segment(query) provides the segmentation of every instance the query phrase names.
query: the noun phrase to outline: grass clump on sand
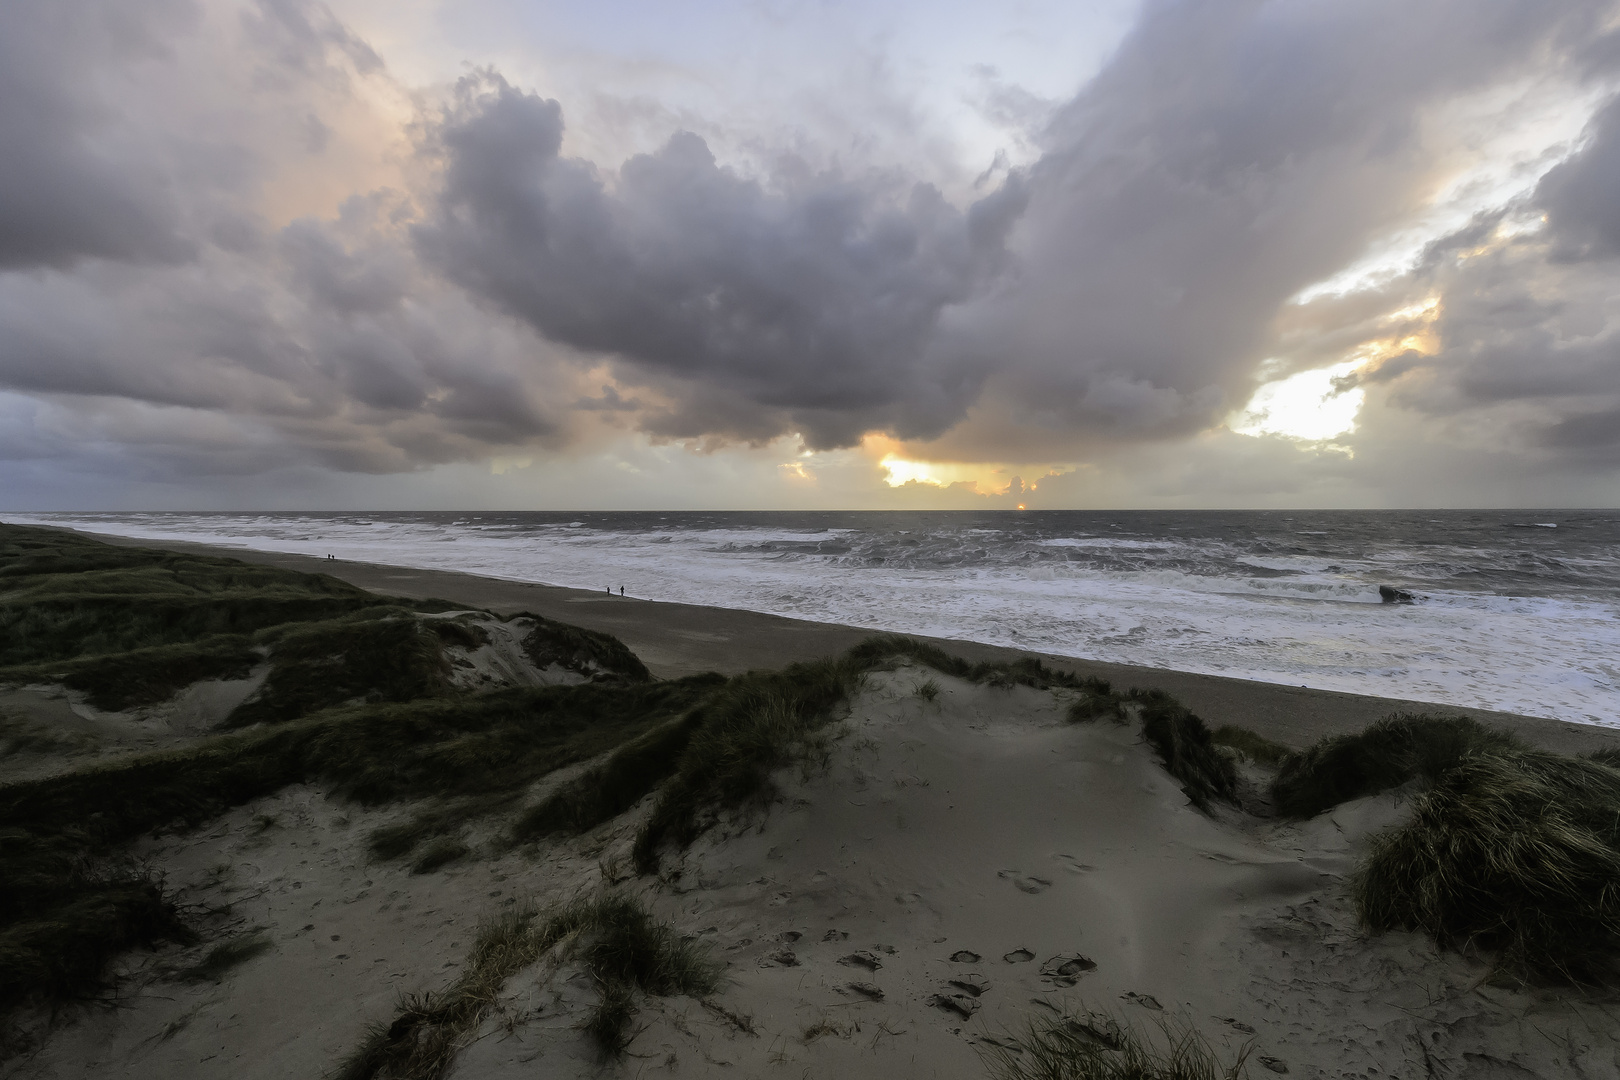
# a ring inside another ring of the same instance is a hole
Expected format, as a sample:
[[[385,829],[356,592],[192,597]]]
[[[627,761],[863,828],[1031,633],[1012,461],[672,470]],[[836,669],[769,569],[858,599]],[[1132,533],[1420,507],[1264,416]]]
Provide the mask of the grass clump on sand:
[[[1237,802],[1238,778],[1234,763],[1217,749],[1209,730],[1202,720],[1163,690],[1132,691],[1130,697],[1139,706],[1143,737],[1155,750],[1168,772],[1182,784],[1182,790],[1197,808],[1207,811],[1214,801]]]
[[[42,842],[19,831],[0,830],[0,849],[6,852],[0,875],[6,886],[0,890],[0,1011],[30,1003],[60,1001],[104,987],[103,975],[111,959],[133,946],[169,941],[190,942],[194,937],[166,897],[158,879],[133,866],[94,867],[65,845]]]
[[[181,982],[221,982],[227,974],[242,964],[273,949],[273,942],[267,934],[259,930],[224,941],[210,949],[197,963],[176,971],[174,977]]]
[[[1325,739],[1306,750],[1286,758],[1270,790],[1278,812],[1286,817],[1307,818],[1350,800],[1395,788],[1417,778],[1430,782],[1472,755],[1521,749],[1522,744],[1510,734],[1487,728],[1468,718],[1398,714],[1376,722],[1360,733]]]
[[[462,975],[445,993],[405,997],[394,1020],[372,1028],[361,1047],[338,1069],[337,1080],[435,1080],[447,1073],[455,1057],[495,1008],[507,980],[561,946],[560,960],[573,955],[581,959],[598,992],[598,1002],[583,1026],[606,1054],[617,1055],[627,1047],[636,991],[660,996],[709,994],[717,987],[722,968],[699,946],[682,938],[672,927],[655,919],[638,900],[621,895],[580,900],[546,913],[528,907],[483,924]]]
[[[1156,1041],[1107,1015],[1094,1013],[1084,1017],[1066,1016],[1031,1022],[1013,1046],[996,1046],[981,1053],[993,1080],[1236,1080],[1247,1075],[1245,1065],[1248,1049],[1241,1050],[1233,1063],[1225,1066],[1207,1040],[1194,1027],[1161,1023],[1161,1040]]]
[[[434,630],[441,619],[426,623],[404,608],[376,608],[317,623],[294,623],[259,632],[256,640],[269,648],[274,665],[260,692],[232,712],[225,726],[240,727],[261,722],[281,722],[349,702],[409,701],[449,694],[449,665],[443,654],[443,636]]]
[[[1614,983],[1620,951],[1620,770],[1595,761],[1509,747],[1470,753],[1437,776],[1407,823],[1380,834],[1354,877],[1353,889],[1361,919],[1373,930],[1405,929],[1425,932],[1443,946],[1477,946],[1496,952],[1498,973],[1514,978],[1582,984]]]
[[[678,719],[666,722],[620,747],[606,761],[567,784],[519,817],[511,829],[512,839],[520,842],[559,832],[582,832],[622,814],[676,770],[694,732],[704,721],[707,713],[699,706]]]
[[[770,773],[777,768],[816,753],[814,734],[831,719],[834,708],[846,700],[868,665],[847,657],[793,665],[779,672],[749,674],[732,680],[702,706],[702,717],[694,718],[683,749],[652,811],[636,837],[632,856],[639,871],[649,873],[657,871],[661,846],[668,841],[685,848],[712,823],[713,812],[767,799],[772,791]]]
[[[1266,738],[1251,730],[1235,725],[1224,725],[1211,733],[1211,741],[1217,746],[1229,748],[1248,760],[1276,769],[1294,753],[1290,748]]]
[[[467,856],[473,850],[458,837],[442,836],[428,844],[412,865],[411,872],[418,875],[432,872]]]

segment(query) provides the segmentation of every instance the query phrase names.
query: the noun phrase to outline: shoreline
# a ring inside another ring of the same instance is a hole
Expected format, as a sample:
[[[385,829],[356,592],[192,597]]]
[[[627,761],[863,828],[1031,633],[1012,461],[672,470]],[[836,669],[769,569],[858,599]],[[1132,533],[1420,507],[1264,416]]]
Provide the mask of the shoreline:
[[[708,671],[730,675],[838,654],[878,632],[840,624],[814,622],[745,610],[640,599],[557,586],[514,581],[455,571],[429,570],[182,541],[156,541],[69,529],[114,545],[208,554],[305,572],[324,573],[374,592],[410,599],[438,598],[508,615],[521,610],[617,636],[659,677],[676,677]],[[1510,713],[1084,659],[947,638],[905,635],[936,644],[973,662],[1034,655],[1052,667],[1106,679],[1118,687],[1160,688],[1178,698],[1214,728],[1235,723],[1297,750],[1330,735],[1352,733],[1393,712],[1442,712],[1509,729],[1537,746],[1566,754],[1620,747],[1620,729]]]

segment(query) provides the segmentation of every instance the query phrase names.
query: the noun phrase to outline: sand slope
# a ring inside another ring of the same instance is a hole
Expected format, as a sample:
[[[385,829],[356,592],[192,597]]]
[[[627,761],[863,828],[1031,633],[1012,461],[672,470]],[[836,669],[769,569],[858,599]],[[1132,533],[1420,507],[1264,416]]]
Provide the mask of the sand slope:
[[[872,675],[836,732],[826,767],[780,777],[781,797],[767,812],[739,816],[666,864],[664,877],[622,883],[728,963],[727,984],[706,1003],[681,998],[645,1000],[629,1056],[605,1068],[577,1026],[594,998],[587,979],[570,961],[545,962],[511,980],[503,1007],[458,1061],[455,1077],[728,1076],[982,1077],[979,1051],[1037,1015],[1102,1008],[1137,1023],[1180,1017],[1195,1023],[1228,1055],[1250,1046],[1250,1074],[1310,1076],[1617,1077],[1614,1005],[1572,995],[1531,994],[1477,985],[1486,968],[1404,933],[1370,939],[1356,929],[1344,879],[1367,835],[1402,815],[1398,797],[1363,800],[1301,826],[1195,811],[1129,726],[1066,724],[1058,696],[1027,689],[992,689],[906,668]],[[83,1010],[36,1054],[4,1068],[6,1076],[254,1077],[317,1076],[357,1043],[367,1023],[388,1020],[398,992],[440,989],[451,980],[478,917],[524,899],[563,900],[619,877],[641,808],[579,839],[416,877],[397,864],[366,864],[364,833],[404,812],[362,813],[300,787],[234,812],[204,833],[152,842],[147,852],[198,903],[230,902],[234,925],[267,927],[276,947],[215,984],[181,985],[160,976],[178,956],[135,957],[119,1008]],[[930,678],[943,690],[932,703],[912,691]]]

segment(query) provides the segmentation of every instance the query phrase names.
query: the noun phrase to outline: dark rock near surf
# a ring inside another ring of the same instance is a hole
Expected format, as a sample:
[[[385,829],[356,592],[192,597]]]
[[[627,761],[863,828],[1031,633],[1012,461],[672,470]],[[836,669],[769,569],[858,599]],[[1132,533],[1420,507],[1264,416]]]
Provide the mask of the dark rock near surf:
[[[1408,591],[1381,584],[1378,589],[1383,604],[1412,604],[1416,598],[1414,594]]]

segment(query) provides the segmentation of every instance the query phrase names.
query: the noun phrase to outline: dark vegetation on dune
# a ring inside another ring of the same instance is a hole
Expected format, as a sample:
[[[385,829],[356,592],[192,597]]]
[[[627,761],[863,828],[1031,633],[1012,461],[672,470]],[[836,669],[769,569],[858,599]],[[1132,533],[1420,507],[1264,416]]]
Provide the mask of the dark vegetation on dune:
[[[702,946],[681,937],[672,927],[655,919],[639,901],[625,895],[586,898],[547,912],[528,907],[486,922],[481,928],[462,975],[444,993],[406,996],[391,1022],[374,1026],[358,1050],[339,1067],[336,1080],[436,1080],[447,1072],[455,1056],[494,1007],[508,978],[549,955],[556,962],[578,961],[591,979],[599,999],[583,1027],[607,1057],[621,1054],[629,1043],[629,1024],[635,1010],[635,994],[703,996],[715,990],[723,966],[710,959]]]
[[[442,644],[480,645],[480,627],[423,614],[452,608],[441,601],[405,606],[326,577],[251,566],[227,560],[108,545],[58,530],[0,527],[0,683],[57,682],[83,691],[98,708],[125,708],[161,701],[200,678],[240,677],[269,655],[270,677],[230,723],[274,722],[198,740],[182,749],[137,755],[43,780],[0,786],[0,1009],[59,1001],[97,990],[109,959],[131,947],[194,937],[157,878],[121,855],[130,840],[157,830],[189,827],[292,783],[313,782],[365,804],[424,798],[464,810],[469,799],[488,808],[554,768],[594,756],[685,710],[713,684],[713,678],[655,684],[617,639],[535,618],[525,648],[598,680],[581,685],[511,689],[475,696],[451,692]],[[431,840],[459,829],[465,812],[423,830],[414,838]],[[418,861],[443,865],[451,836]]]
[[[1248,1048],[1241,1049],[1230,1064],[1223,1064],[1213,1047],[1193,1026],[1164,1021],[1157,1033],[1145,1032],[1106,1013],[1088,1012],[1046,1017],[1030,1022],[1018,1037],[1016,1048],[1004,1045],[988,1045],[980,1052],[993,1080],[1236,1080],[1247,1075]]]
[[[1620,952],[1620,773],[1613,753],[1578,758],[1529,748],[1515,737],[1465,718],[1401,714],[1385,719],[1354,735],[1331,738],[1284,760],[1272,788],[1274,804],[1286,816],[1308,818],[1354,798],[1399,788],[1412,790],[1411,819],[1377,836],[1352,885],[1360,916],[1370,929],[1423,931],[1442,946],[1483,950],[1494,957],[1497,974],[1510,979],[1572,984],[1614,984]]]

